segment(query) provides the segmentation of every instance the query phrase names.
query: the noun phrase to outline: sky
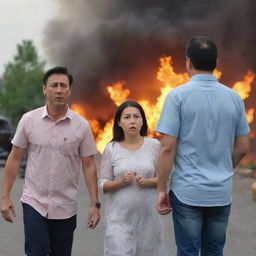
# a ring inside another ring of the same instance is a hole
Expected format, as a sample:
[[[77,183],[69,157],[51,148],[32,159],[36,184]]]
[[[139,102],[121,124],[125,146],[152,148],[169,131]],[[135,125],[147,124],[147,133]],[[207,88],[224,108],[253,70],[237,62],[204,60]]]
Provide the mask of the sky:
[[[0,43],[1,47],[0,56],[0,78],[4,71],[4,65],[11,61],[16,53],[16,48],[17,44],[22,42],[22,40],[32,40],[39,53],[39,57],[47,61],[47,56],[43,47],[44,29],[49,21],[54,18],[58,10],[57,7],[56,1],[52,0],[0,0]]]

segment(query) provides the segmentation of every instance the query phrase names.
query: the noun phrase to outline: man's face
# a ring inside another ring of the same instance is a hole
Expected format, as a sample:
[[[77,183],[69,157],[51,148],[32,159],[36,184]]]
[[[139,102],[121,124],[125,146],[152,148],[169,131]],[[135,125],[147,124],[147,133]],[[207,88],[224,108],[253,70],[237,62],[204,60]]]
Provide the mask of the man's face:
[[[61,107],[66,106],[69,97],[71,93],[71,88],[69,84],[69,81],[67,76],[63,74],[53,74],[48,78],[47,83],[43,88],[43,92],[47,99],[48,103],[49,106],[56,107]]]

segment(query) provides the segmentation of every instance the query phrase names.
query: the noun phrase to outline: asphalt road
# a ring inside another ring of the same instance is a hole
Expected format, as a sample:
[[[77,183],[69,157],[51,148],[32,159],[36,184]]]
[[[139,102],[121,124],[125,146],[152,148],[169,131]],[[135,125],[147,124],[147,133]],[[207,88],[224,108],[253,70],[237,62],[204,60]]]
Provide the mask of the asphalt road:
[[[229,225],[227,236],[227,241],[225,249],[225,256],[256,256],[256,203],[252,199],[250,188],[255,179],[250,178],[239,175],[235,175],[234,180],[234,186],[232,210]],[[94,231],[86,229],[86,221],[88,201],[87,191],[81,175],[79,203],[79,208],[77,228],[75,232],[72,256],[103,256],[104,221],[102,221]],[[21,193],[24,180],[19,178],[17,178],[12,191],[12,199],[15,204],[17,215],[14,223],[7,223],[0,217],[0,256],[20,256],[25,255],[23,251],[24,241],[21,206],[19,200]],[[162,217],[165,233],[167,255],[171,256],[175,256],[175,246],[174,237],[170,215]],[[0,166],[0,180],[2,184],[3,170]],[[105,215],[103,211],[101,215]]]

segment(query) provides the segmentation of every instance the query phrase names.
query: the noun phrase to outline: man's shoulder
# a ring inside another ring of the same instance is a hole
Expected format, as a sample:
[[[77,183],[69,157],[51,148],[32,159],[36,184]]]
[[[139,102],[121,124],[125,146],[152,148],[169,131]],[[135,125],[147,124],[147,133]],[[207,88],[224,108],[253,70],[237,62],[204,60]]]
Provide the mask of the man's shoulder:
[[[184,83],[173,89],[168,93],[175,94],[179,94],[186,91],[191,90],[191,86],[188,85],[190,85],[190,81],[186,82],[188,83]]]
[[[174,99],[176,98],[178,99],[183,97],[184,94],[185,96],[187,92],[191,90],[191,86],[189,86],[189,82],[182,84],[175,88],[169,91],[167,95],[167,98],[172,99],[170,98]]]
[[[23,118],[27,119],[40,116],[42,115],[44,108],[44,106],[37,108],[29,111],[22,115],[24,116],[21,118],[25,119]]]
[[[228,93],[234,97],[232,98],[235,98],[240,101],[242,100],[239,94],[233,89],[219,82],[218,82],[220,89],[227,92]]]

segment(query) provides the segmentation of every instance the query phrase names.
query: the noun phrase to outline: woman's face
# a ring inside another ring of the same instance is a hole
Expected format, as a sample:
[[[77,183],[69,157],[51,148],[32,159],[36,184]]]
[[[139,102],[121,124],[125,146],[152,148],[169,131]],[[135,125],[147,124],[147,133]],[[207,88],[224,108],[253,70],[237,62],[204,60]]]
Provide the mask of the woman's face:
[[[136,135],[140,134],[140,131],[143,124],[143,120],[140,112],[138,108],[129,106],[124,109],[121,115],[121,116],[120,120],[118,124],[122,129],[125,135]]]

